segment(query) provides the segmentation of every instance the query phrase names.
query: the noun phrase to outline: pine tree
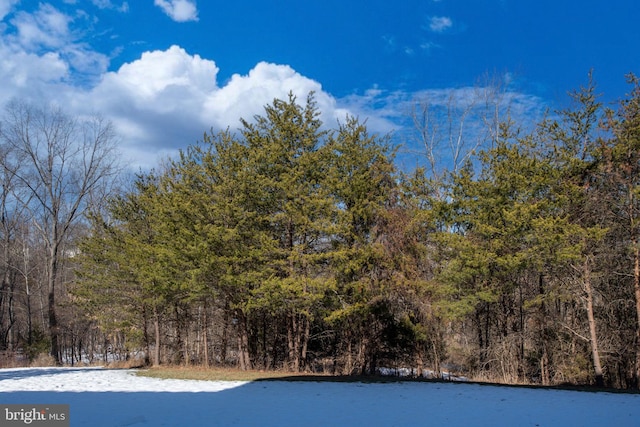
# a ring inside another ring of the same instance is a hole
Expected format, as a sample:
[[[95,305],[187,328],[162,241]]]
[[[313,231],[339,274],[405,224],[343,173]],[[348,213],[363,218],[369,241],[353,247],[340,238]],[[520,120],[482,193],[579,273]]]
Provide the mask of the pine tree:
[[[390,203],[396,184],[394,180],[393,152],[385,140],[369,134],[364,124],[351,116],[337,131],[328,142],[328,147],[331,151],[330,187],[338,210],[336,214],[336,230],[333,237],[335,252],[333,260],[337,283],[335,307],[327,319],[341,331],[340,340],[343,344],[346,357],[344,372],[351,375],[358,364],[362,372],[375,372],[376,353],[382,345],[381,335],[385,327],[383,317],[388,318],[388,307],[382,294],[383,278],[380,274],[384,248],[377,241],[376,228]],[[354,361],[352,357],[356,350],[360,358]]]
[[[330,254],[330,240],[335,203],[326,186],[326,148],[322,145],[326,132],[321,129],[322,123],[312,93],[308,97],[305,107],[298,105],[296,98],[290,94],[288,101],[275,100],[273,104],[265,107],[265,116],[255,117],[255,123],[243,122],[242,136],[249,152],[247,165],[259,199],[254,199],[256,212],[269,241],[262,244],[261,250],[268,250],[268,264],[254,290],[247,306],[252,311],[266,312],[275,319],[285,325],[289,368],[295,371],[302,369],[306,361],[311,324],[320,301],[332,282],[324,267]]]

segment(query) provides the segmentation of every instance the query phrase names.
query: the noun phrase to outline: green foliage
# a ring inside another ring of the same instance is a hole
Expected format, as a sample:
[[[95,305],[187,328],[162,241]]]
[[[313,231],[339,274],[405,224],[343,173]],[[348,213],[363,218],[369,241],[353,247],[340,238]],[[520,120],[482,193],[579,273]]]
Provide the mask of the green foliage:
[[[394,152],[387,139],[369,134],[364,124],[351,116],[335,130],[324,129],[312,93],[301,106],[293,95],[266,106],[263,115],[242,121],[238,133],[205,134],[202,142],[190,146],[160,172],[139,176],[130,192],[113,199],[106,216],[93,216],[90,237],[84,241],[75,295],[87,314],[107,331],[118,331],[140,341],[151,313],[171,321],[176,330],[193,320],[193,312],[212,306],[220,329],[236,334],[237,353],[249,353],[253,363],[295,369],[309,368],[309,350],[318,359],[334,357],[334,368],[343,372],[374,372],[379,363],[431,364],[438,371],[450,347],[467,359],[450,361],[481,369],[514,373],[518,382],[538,378],[543,382],[567,372],[564,356],[586,365],[588,345],[572,342],[588,335],[583,301],[585,260],[590,263],[595,283],[596,319],[602,325],[605,314],[618,320],[632,318],[626,300],[632,295],[624,274],[638,241],[638,109],[638,80],[631,77],[635,95],[602,117],[593,83],[572,94],[577,106],[542,121],[527,135],[510,122],[502,123],[493,143],[456,171],[432,180],[422,168],[405,175],[393,168]],[[595,134],[602,119],[610,138]],[[465,351],[448,335],[465,341]],[[617,350],[628,359],[630,353],[620,345]]]
[[[32,362],[38,358],[39,356],[47,354],[50,347],[50,340],[47,334],[40,329],[35,328],[31,333],[31,341],[26,343],[24,346],[24,350],[29,362]]]

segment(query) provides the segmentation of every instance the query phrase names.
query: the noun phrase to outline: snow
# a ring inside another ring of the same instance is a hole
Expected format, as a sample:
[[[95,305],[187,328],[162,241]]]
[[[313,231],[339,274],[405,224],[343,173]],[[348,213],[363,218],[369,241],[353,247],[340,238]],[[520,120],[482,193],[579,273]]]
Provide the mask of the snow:
[[[22,368],[0,370],[0,404],[69,404],[71,426],[351,426],[617,426],[640,426],[640,394],[596,393],[543,389],[504,387],[463,383],[426,383],[422,382],[366,383],[261,381],[252,382],[165,380],[135,376],[135,371],[94,368]]]

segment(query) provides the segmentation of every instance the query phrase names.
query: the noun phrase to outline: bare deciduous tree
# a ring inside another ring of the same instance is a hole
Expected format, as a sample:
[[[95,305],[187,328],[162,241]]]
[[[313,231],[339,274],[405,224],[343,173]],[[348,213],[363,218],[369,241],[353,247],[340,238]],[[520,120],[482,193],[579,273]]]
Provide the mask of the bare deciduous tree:
[[[7,104],[0,131],[0,142],[12,152],[12,161],[20,166],[14,170],[16,184],[22,186],[26,197],[17,199],[15,203],[22,203],[30,211],[34,226],[40,233],[45,250],[46,276],[48,299],[48,319],[51,344],[51,355],[60,364],[58,317],[56,311],[56,290],[59,284],[61,268],[65,258],[64,245],[73,227],[82,217],[95,195],[106,195],[104,189],[110,186],[113,178],[118,172],[116,150],[116,136],[110,123],[99,117],[81,118],[68,115],[60,108],[52,105],[40,106],[15,100]]]
[[[500,131],[500,123],[506,120],[509,114],[509,101],[506,95],[505,83],[500,78],[486,78],[473,87],[426,92],[413,103],[410,115],[412,121],[415,144],[421,146],[420,154],[425,156],[426,163],[425,168],[428,175],[434,182],[442,184],[448,173],[455,173],[481,149],[498,139]]]

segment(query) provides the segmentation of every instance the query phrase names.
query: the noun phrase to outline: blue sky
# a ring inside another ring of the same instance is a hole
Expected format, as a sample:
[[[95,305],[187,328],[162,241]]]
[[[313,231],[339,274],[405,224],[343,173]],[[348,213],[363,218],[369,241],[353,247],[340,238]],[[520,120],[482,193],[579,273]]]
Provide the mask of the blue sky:
[[[265,104],[292,91],[302,99],[314,89],[324,121],[330,126],[350,113],[366,120],[372,131],[383,133],[394,131],[398,141],[418,152],[421,146],[409,137],[411,107],[418,99],[434,106],[434,113],[452,96],[462,104],[487,85],[486,75],[499,82],[516,116],[528,121],[545,109],[566,106],[566,93],[584,83],[591,68],[606,102],[622,97],[628,89],[623,76],[629,72],[640,73],[640,3],[635,0],[582,1],[516,0],[344,0],[274,1],[110,0],[0,0],[0,103],[15,97],[57,102],[74,114],[97,112],[114,122],[120,135],[123,154],[132,167],[152,167],[162,158],[199,139],[206,129],[237,128],[239,119],[259,114]]]

